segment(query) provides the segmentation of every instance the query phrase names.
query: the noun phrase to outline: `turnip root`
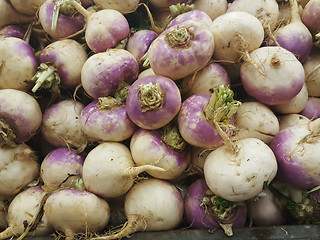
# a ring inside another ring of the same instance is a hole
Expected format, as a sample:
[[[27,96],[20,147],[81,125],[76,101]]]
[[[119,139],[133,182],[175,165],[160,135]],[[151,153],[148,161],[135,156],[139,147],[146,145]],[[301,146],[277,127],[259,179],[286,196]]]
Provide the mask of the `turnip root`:
[[[130,32],[129,25],[127,20],[122,13],[117,10],[111,9],[103,9],[99,11],[95,12],[90,12],[84,8],[78,3],[74,0],[70,0],[74,7],[83,15],[86,20],[85,40],[89,48],[95,53],[99,52],[103,52],[109,49],[114,47],[121,41],[128,37]]]
[[[232,145],[226,144],[214,150],[210,153],[205,161],[204,170],[204,175],[207,185],[213,193],[229,201],[242,201],[250,199],[261,193],[265,185],[267,185],[273,180],[277,173],[277,161],[273,152],[266,143],[256,138],[245,138],[232,142]]]
[[[139,174],[148,170],[154,170],[160,172],[167,172],[163,169],[152,165],[145,165],[137,167],[132,158],[129,148],[124,144],[117,142],[102,142],[89,152],[85,159],[83,167],[83,178],[84,184],[87,190],[96,194],[104,198],[116,198],[126,193],[133,185]]]
[[[45,109],[43,116],[41,130],[42,135],[46,141],[56,147],[70,147],[75,149],[81,153],[87,145],[89,139],[84,133],[81,128],[81,122],[80,118],[81,112],[85,106],[81,102],[69,99],[67,99],[58,102],[52,105]]]
[[[13,37],[6,38],[0,39],[0,53],[1,51],[0,62],[1,69],[0,76],[0,89],[8,88],[20,90],[30,90],[31,86],[30,82],[28,82],[35,73],[38,65],[35,55],[32,48],[30,44],[19,38]]]
[[[132,0],[128,1],[118,0],[93,0],[95,4],[103,9],[113,9],[118,11],[122,13],[123,14],[127,14],[132,12],[136,10],[139,4],[140,0]]]
[[[190,149],[180,135],[176,126],[172,124],[169,124],[157,130],[152,130],[138,129],[133,135],[130,142],[130,148],[133,159],[138,166],[148,165],[152,165],[160,167],[166,170],[167,172],[145,171],[155,178],[168,180],[178,178],[187,168],[190,162]]]
[[[279,122],[277,117],[269,107],[259,102],[255,101],[245,102],[240,105],[237,111],[234,116],[234,123],[237,128],[237,132],[236,135],[237,139],[252,137],[262,140],[264,143],[269,144],[274,136],[279,132]]]
[[[183,198],[177,188],[171,183],[167,181],[153,178],[149,178],[140,181],[135,184],[126,195],[124,206],[125,214],[128,220],[125,226],[118,233],[92,238],[92,240],[100,240],[119,239],[130,235],[136,232],[145,231],[155,231],[175,229],[179,225],[182,220],[184,208]]]
[[[4,231],[0,233],[0,239],[6,239],[14,236],[27,235],[40,236],[44,236],[49,234],[53,232],[53,226],[48,222],[45,214],[41,213],[42,208],[45,202],[47,197],[46,192],[39,186],[34,187],[30,187],[16,195],[10,203],[8,209],[7,219],[8,221],[8,227]]]
[[[84,156],[71,149],[65,147],[61,147],[53,150],[46,155],[43,160],[40,167],[40,176],[44,184],[45,189],[48,191],[53,191],[58,189],[61,187],[71,187],[74,180],[80,178],[82,175],[82,169],[84,160]]]
[[[320,139],[319,138],[319,129],[320,119],[312,121],[305,124],[300,124],[290,127],[288,127],[280,131],[273,139],[270,144],[270,147],[273,151],[277,159],[278,165],[279,165],[278,174],[279,179],[297,188],[309,189],[319,185],[320,183],[319,179],[320,173],[319,160],[318,156]]]
[[[223,14],[227,11],[228,6],[228,2],[225,0],[195,0],[193,3],[195,9],[203,11],[213,20],[219,16]]]
[[[6,195],[11,196],[16,195],[19,191],[25,187],[39,176],[39,171],[40,167],[37,161],[37,157],[32,149],[28,145],[24,144],[20,144],[15,147],[11,148],[5,147],[0,148],[1,155],[0,168],[0,195]]]
[[[250,52],[260,47],[263,41],[265,36],[263,27],[260,21],[254,16],[246,12],[240,11],[230,11],[214,19],[210,29],[214,38],[214,49],[213,58],[224,64],[236,63],[243,59],[246,59],[246,55]]]
[[[22,0],[10,0],[10,2],[15,10],[25,15],[36,16],[36,14],[40,7],[46,0],[30,0],[26,1]]]
[[[81,233],[92,233],[103,230],[108,223],[110,218],[110,208],[108,202],[92,193],[83,190],[69,189],[61,189],[56,191],[50,195],[44,205],[44,212],[48,220],[56,230],[62,231],[65,235],[67,240],[71,240],[74,239],[76,234]]]
[[[305,124],[309,122],[311,120],[306,117],[300,114],[286,114],[279,117],[279,123],[280,131],[287,127],[295,126],[296,125],[301,124]]]
[[[309,97],[305,106],[300,113],[302,115],[310,119],[314,120],[318,118],[320,118],[320,98],[316,97]]]
[[[2,146],[13,146],[16,144],[23,143],[29,140],[36,134],[39,129],[41,125],[42,119],[42,112],[39,104],[35,98],[29,94],[25,92],[20,90],[10,89],[0,89],[0,106],[1,104],[0,113],[1,122],[0,131],[1,131],[0,144]]]
[[[240,71],[241,77],[241,81],[245,90],[248,94],[264,104],[271,105],[275,105],[284,103],[290,100],[300,92],[304,84],[305,76],[303,66],[300,61],[297,60],[293,53],[281,47],[275,46],[264,46],[266,47],[261,47],[251,52],[250,55],[251,62],[244,62],[241,66]]]

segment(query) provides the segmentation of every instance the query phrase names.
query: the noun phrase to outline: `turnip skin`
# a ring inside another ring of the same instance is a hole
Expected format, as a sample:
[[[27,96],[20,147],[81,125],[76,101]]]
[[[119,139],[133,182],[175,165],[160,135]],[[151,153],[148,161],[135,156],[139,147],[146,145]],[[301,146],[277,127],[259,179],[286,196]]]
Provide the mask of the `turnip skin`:
[[[244,227],[246,222],[247,212],[247,208],[244,202],[238,202],[239,205],[233,209],[232,209],[230,214],[224,218],[220,218],[219,216],[215,216],[214,213],[211,215],[207,208],[206,203],[204,203],[203,198],[206,197],[206,193],[209,189],[206,183],[204,178],[199,178],[189,185],[186,195],[184,199],[185,215],[187,221],[191,226],[191,228],[198,229],[216,229],[221,228],[221,225],[226,224],[231,224],[232,228],[237,228]],[[214,196],[214,194],[210,196],[209,197]],[[204,206],[201,205],[204,204]]]
[[[162,168],[167,171],[159,173],[160,172],[149,170],[151,171],[145,171],[155,178],[167,180],[174,179],[180,176],[187,168],[190,162],[191,158],[191,154],[189,146],[184,147],[181,151],[176,151],[165,144],[161,137],[161,132],[158,130],[148,130],[139,128],[133,135],[130,141],[130,148],[133,159],[138,166],[144,165],[148,164],[157,166]]]
[[[240,69],[241,81],[246,92],[251,96],[255,98],[259,101],[267,105],[274,105],[281,104],[290,100],[300,92],[303,86],[305,77],[303,66],[291,52],[281,47],[275,46],[264,46],[266,47],[261,47],[255,50],[250,53],[251,63],[245,62],[242,64]],[[256,66],[252,65],[253,62]]]
[[[92,98],[96,99],[100,97],[105,97],[110,95],[114,93],[118,86],[121,81],[131,84],[135,81],[139,73],[139,66],[137,61],[133,55],[126,50],[122,49],[110,49],[105,52],[95,54],[89,58],[83,65],[81,75],[81,81],[82,85],[85,90]]]
[[[298,124],[305,124],[309,122],[311,120],[306,117],[300,114],[286,114],[279,117],[279,121],[280,131],[287,127],[294,126]]]
[[[25,187],[39,176],[39,170],[40,168],[37,157],[32,149],[27,145],[23,143],[16,146],[12,148],[4,147],[0,148],[1,155],[0,180],[0,195],[14,196],[23,188]]]
[[[2,136],[1,145],[14,145],[14,143],[23,143],[31,139],[36,133],[40,128],[42,120],[42,112],[39,104],[35,98],[26,92],[20,90],[10,89],[0,89],[0,115],[2,120],[2,124],[1,131],[6,131],[5,132],[4,135],[8,134],[8,133],[8,129],[4,130],[3,123],[8,124],[10,129],[12,130],[15,137],[11,137],[8,135],[5,137]]]
[[[81,112],[85,106],[82,102],[69,99],[67,99],[58,102],[52,105],[45,109],[42,120],[41,133],[45,140],[51,144],[56,147],[70,147],[76,149],[80,152],[86,147],[89,140],[87,136],[84,133],[81,128],[81,122],[80,120]]]
[[[273,139],[270,144],[270,147],[276,156],[279,168],[277,176],[283,181],[297,188],[308,189],[319,185],[320,183],[319,179],[320,171],[318,162],[319,158],[319,138],[317,134],[319,127],[319,120],[315,120],[305,124],[301,124],[286,128],[280,131]]]
[[[7,25],[1,28],[0,31],[0,38],[13,37],[14,37],[18,38],[23,39],[24,36],[26,32],[26,29],[19,25],[13,24],[9,25]]]
[[[61,189],[56,191],[49,196],[44,206],[44,212],[46,215],[48,220],[56,230],[59,230],[65,233],[67,239],[74,239],[74,236],[79,233],[92,232],[100,231],[105,228],[109,221],[110,217],[110,208],[108,202],[105,200],[88,191],[72,189]]]
[[[187,76],[207,65],[213,54],[215,43],[214,39],[211,33],[208,29],[192,20],[189,20],[171,27],[162,32],[151,44],[148,51],[148,57],[151,67],[156,74],[159,75],[165,76],[173,80],[177,80]],[[180,38],[182,34],[184,37]]]
[[[309,97],[307,102],[305,106],[300,113],[302,115],[310,119],[314,120],[320,117],[320,98],[316,97]]]
[[[36,16],[36,14],[41,5],[47,0],[33,0],[29,1],[17,0],[10,0],[11,5],[12,3],[13,8],[22,14],[33,16]]]
[[[145,129],[154,130],[162,127],[170,122],[178,113],[180,109],[181,105],[181,97],[179,89],[175,82],[169,78],[163,76],[156,75],[152,76],[148,76],[137,79],[134,83],[130,86],[127,98],[126,105],[127,112],[131,120],[138,126]],[[158,99],[160,104],[159,107],[144,111],[141,107],[139,102],[144,98],[146,105],[153,105],[151,102],[155,100],[156,93],[149,97],[149,91],[142,92],[140,85],[145,88],[151,84],[154,88],[158,83],[165,97],[162,99]]]
[[[153,7],[165,9],[169,9],[169,8],[171,5],[187,3],[189,1],[187,0],[149,0],[150,3]]]
[[[118,11],[124,14],[130,13],[136,10],[140,1],[140,0],[123,1],[121,0],[93,0],[93,1],[95,4],[103,9],[113,9]]]
[[[204,107],[206,106],[210,99],[210,95],[206,94],[197,94],[189,97],[183,102],[180,110],[178,116],[178,122],[179,130],[183,139],[191,145],[196,147],[207,148],[211,149],[216,147],[222,145],[223,141],[222,138],[216,128],[209,124],[205,118],[203,114]]]
[[[319,16],[320,8],[320,4],[319,0],[310,0],[305,6],[303,9],[301,17],[301,19],[303,23],[310,31],[313,35],[317,34],[320,30],[320,20]]]
[[[45,32],[55,39],[66,38],[76,33],[84,28],[85,22],[83,16],[79,14],[77,14],[73,16],[68,16],[63,14],[59,14],[57,24],[55,31],[52,31],[51,27],[52,25],[52,19],[54,6],[58,0],[48,0],[43,3],[39,9],[39,20]]]
[[[316,47],[311,50],[311,51],[307,59],[303,64],[303,65],[305,72],[305,81],[308,91],[308,95],[311,97],[320,97],[320,50]]]
[[[208,156],[205,162],[204,169],[204,177],[210,190],[218,196],[230,201],[244,201],[256,196],[261,193],[265,184],[269,184],[274,178],[276,176],[278,167],[275,155],[268,145],[256,138],[244,138],[233,143],[234,148],[227,145],[221,146],[212,151]]]
[[[42,206],[42,202],[45,198],[46,192],[39,186],[34,187],[30,187],[17,194],[10,203],[8,209],[8,213],[7,217],[8,221],[8,226],[5,231],[0,233],[0,239],[6,239],[13,236],[18,236],[24,234],[26,228],[25,223],[30,224],[39,213],[39,211]],[[48,221],[45,214],[41,218],[36,228],[28,233],[29,236],[44,236],[49,234],[53,232],[53,227]]]
[[[193,2],[194,8],[195,9],[197,9],[203,11],[213,20],[219,16],[223,14],[227,11],[228,6],[228,2],[225,0],[197,0]]]
[[[78,153],[74,150],[65,147],[61,147],[53,150],[46,155],[41,163],[40,168],[40,176],[45,186],[46,190],[53,191],[58,189],[61,187],[71,187],[72,181],[76,178],[80,178],[82,175],[82,169],[84,161],[84,156]]]
[[[67,89],[73,89],[78,86],[81,82],[81,73],[82,67],[88,57],[85,49],[82,44],[74,40],[70,39],[65,39],[56,41],[46,46],[41,52],[39,56],[39,63],[46,63],[53,62],[54,66],[58,73],[60,78],[60,86]]]
[[[111,109],[100,107],[99,100],[94,100],[94,101],[85,106],[81,113],[81,122],[82,128],[85,134],[93,140],[98,141],[122,141],[127,139],[132,136],[135,131],[137,127],[128,116],[125,104],[119,106]]]
[[[0,52],[1,50],[0,62],[4,63],[6,64],[2,64],[0,75],[0,89],[10,88],[20,90],[30,90],[31,86],[30,82],[26,82],[35,74],[38,64],[34,53],[32,48],[30,44],[21,39],[14,37],[9,37],[7,38],[0,39]]]

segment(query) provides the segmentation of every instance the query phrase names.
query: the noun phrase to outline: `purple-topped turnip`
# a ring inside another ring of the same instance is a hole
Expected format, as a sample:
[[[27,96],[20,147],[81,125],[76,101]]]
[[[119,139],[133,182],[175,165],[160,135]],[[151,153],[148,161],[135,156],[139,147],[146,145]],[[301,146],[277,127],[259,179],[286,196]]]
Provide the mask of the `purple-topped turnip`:
[[[279,168],[277,176],[278,174],[279,179],[296,187],[306,189],[312,188],[320,184],[320,165],[318,164],[319,160],[319,146],[320,142],[319,133],[320,119],[311,121],[304,124],[300,124],[290,127],[285,128],[275,135],[270,144],[270,147],[276,156]]]
[[[189,20],[182,23],[172,26],[161,33],[151,44],[148,51],[148,61],[155,74],[165,76],[173,80],[177,80],[185,77],[193,73],[207,65],[213,54],[214,48],[215,46],[214,39],[211,33],[207,28],[192,20]]]
[[[237,228],[244,227],[246,222],[247,214],[247,208],[245,202],[234,202],[228,201],[214,194],[208,187],[204,178],[199,178],[192,183],[188,188],[184,200],[184,204],[186,221],[190,224],[191,228],[198,229],[214,229],[223,228],[226,235],[231,237],[233,234],[232,228]]]
[[[244,62],[241,66],[240,71],[241,77],[241,81],[245,90],[248,94],[264,104],[271,105],[275,105],[284,103],[290,100],[300,92],[304,85],[305,75],[303,66],[293,53],[282,47],[276,46],[264,46],[266,47],[261,47],[251,52],[250,55],[251,62]]]
[[[94,233],[103,230],[108,224],[110,217],[110,208],[108,202],[92,193],[84,190],[70,189],[60,189],[51,194],[46,201],[43,208],[47,218],[48,222],[52,224],[55,229],[61,231],[65,234],[67,240],[73,240],[77,234],[84,233]]]
[[[13,146],[17,143],[23,143],[29,140],[36,134],[40,127],[42,122],[42,112],[39,104],[35,98],[26,92],[21,90],[9,89],[0,89],[0,132],[1,130],[0,145]]]
[[[52,37],[56,39],[65,38],[71,37],[79,32],[83,29],[85,25],[85,21],[82,15],[77,13],[77,12],[72,6],[69,2],[69,0],[48,0],[43,3],[39,9],[39,20],[44,31]]]
[[[13,37],[14,37],[18,38],[23,39],[26,32],[26,28],[23,27],[17,24],[10,24],[12,25],[7,25],[1,28],[0,31],[0,38]]]
[[[143,129],[154,130],[162,127],[169,123],[179,112],[181,104],[181,97],[179,89],[175,82],[169,78],[163,76],[156,75],[152,76],[146,76],[138,79],[130,86],[127,98],[126,105],[127,112],[131,120],[138,126]]]
[[[272,33],[272,38],[267,41],[267,45],[278,45],[288,50],[294,54],[301,63],[305,62],[311,50],[312,46],[312,35],[306,26],[302,23],[297,2],[296,0],[290,0],[291,10],[291,19],[288,24],[277,29]]]
[[[110,96],[108,97],[101,97],[88,104],[81,112],[81,125],[84,132],[90,138],[95,141],[117,141],[117,142],[125,140],[132,136],[132,135],[136,129],[136,126],[128,116],[125,103],[124,103],[116,98]]]
[[[48,191],[52,191],[56,190],[61,187],[71,187],[74,180],[75,179],[82,177],[82,169],[84,160],[84,156],[78,153],[74,150],[65,147],[61,147],[53,150],[46,155],[43,160],[40,167],[40,176],[44,184],[45,189]]]
[[[175,229],[182,221],[184,209],[184,203],[180,192],[173,184],[168,181],[152,178],[144,179],[134,184],[134,185],[125,196],[124,209],[127,221],[122,229],[118,232],[92,238],[92,240],[104,240],[119,239],[127,237],[136,232],[147,231],[161,231]]]
[[[130,142],[130,148],[133,159],[138,166],[147,165],[154,165],[162,168],[166,170],[166,172],[159,172],[150,170],[145,172],[156,178],[168,180],[178,178],[187,168],[191,159],[191,154],[190,149],[186,142],[182,138],[177,128],[174,124],[169,124],[157,130],[138,129],[133,135]]]
[[[312,120],[314,120],[318,118],[320,118],[320,97],[309,97],[307,100],[305,107],[304,107],[300,113],[302,115]]]
[[[303,65],[305,72],[305,80],[306,86],[308,90],[308,95],[312,97],[320,97],[320,49],[318,48],[313,48],[310,53],[307,59],[303,64]]]
[[[85,40],[88,46],[94,53],[103,52],[107,50],[114,47],[121,41],[125,39],[129,36],[130,32],[129,24],[127,20],[123,14],[117,10],[111,9],[103,9],[95,12],[91,12],[87,10],[83,7],[75,0],[69,0],[76,9],[84,16],[86,23],[85,36]]]
[[[320,29],[320,14],[319,16],[320,10],[320,1],[318,0],[310,0],[305,6],[303,9],[301,16],[301,19],[303,23],[310,31],[313,35],[315,35],[319,33]]]
[[[65,39],[63,40],[58,40],[48,45],[43,49],[39,55],[39,61],[40,65],[38,68],[38,72],[30,79],[36,82],[35,83],[32,89],[32,92],[36,92],[40,88],[46,88],[50,89],[52,93],[59,94],[60,92],[59,87],[67,89],[75,89],[81,82],[81,73],[82,67],[86,61],[88,57],[85,49],[82,44],[74,40],[70,39]]]
[[[29,81],[36,72],[38,65],[34,52],[30,44],[29,44],[22,39],[14,37],[9,37],[0,39],[0,53],[1,51],[0,60],[1,65],[0,80],[0,89],[8,88],[22,90],[29,90],[31,87],[30,81]]]
[[[231,120],[232,116],[236,112],[240,102],[233,99],[233,91],[227,87],[222,86],[214,89],[212,94],[200,94],[192,95],[183,102],[178,115],[178,124],[180,133],[184,140],[193,146],[211,149],[223,144],[223,140],[217,128],[221,128],[229,134],[232,134],[232,130],[234,130]]]
[[[110,49],[104,52],[97,53],[88,58],[84,64],[82,68],[81,77],[81,82],[84,89],[92,98],[96,99],[100,97],[106,97],[113,94],[117,89],[121,81],[131,84],[135,81],[139,73],[139,67],[138,63],[136,59],[129,51],[122,49]]]

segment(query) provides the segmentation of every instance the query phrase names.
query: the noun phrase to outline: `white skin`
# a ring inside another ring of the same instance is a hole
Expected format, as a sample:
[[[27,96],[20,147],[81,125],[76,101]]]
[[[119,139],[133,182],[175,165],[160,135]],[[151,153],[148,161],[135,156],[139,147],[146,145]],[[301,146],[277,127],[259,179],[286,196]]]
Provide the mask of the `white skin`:
[[[125,14],[132,12],[137,8],[140,1],[138,0],[131,0],[127,1],[119,0],[94,0],[94,3],[104,9],[112,9],[117,10],[122,13]]]

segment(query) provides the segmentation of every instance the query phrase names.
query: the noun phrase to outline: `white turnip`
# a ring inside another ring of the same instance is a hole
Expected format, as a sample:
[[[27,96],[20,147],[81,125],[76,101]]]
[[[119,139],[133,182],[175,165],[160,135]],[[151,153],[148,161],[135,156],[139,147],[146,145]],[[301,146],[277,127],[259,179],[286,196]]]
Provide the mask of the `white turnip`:
[[[306,117],[300,114],[286,114],[279,117],[279,123],[280,131],[285,128],[288,127],[294,126],[298,124],[304,124],[309,122],[311,120]]]
[[[119,0],[93,0],[93,1],[95,4],[103,9],[113,9],[118,11],[122,13],[123,14],[127,14],[132,12],[136,10],[139,4],[140,0],[131,0],[127,1]]]
[[[36,14],[40,7],[46,0],[31,0],[27,1],[21,0],[10,0],[10,2],[14,9],[22,14],[33,16],[36,16]]]
[[[195,9],[197,9],[203,11],[213,20],[219,16],[223,14],[227,11],[228,7],[228,2],[225,0],[196,0],[193,2],[194,8]]]
[[[305,81],[308,91],[308,95],[312,97],[320,97],[320,50],[317,48],[313,48],[310,53],[307,59],[303,64],[303,65],[305,72]]]

